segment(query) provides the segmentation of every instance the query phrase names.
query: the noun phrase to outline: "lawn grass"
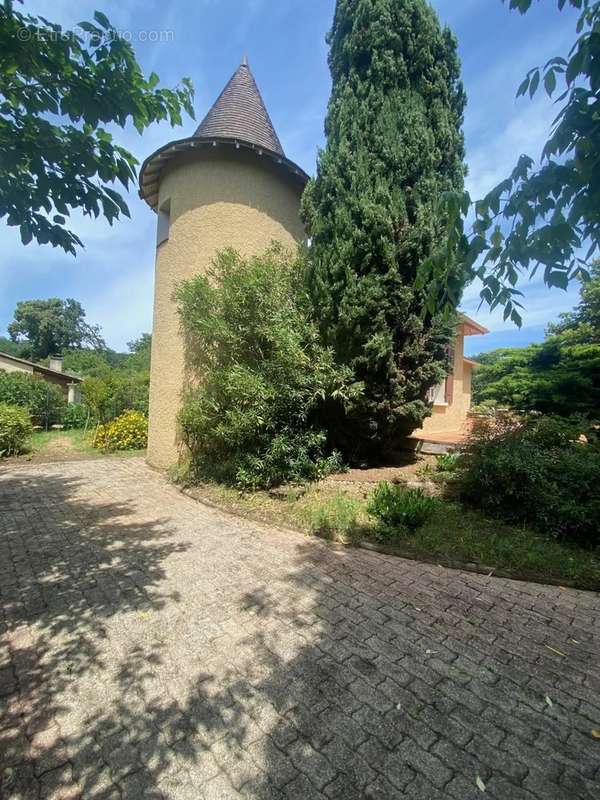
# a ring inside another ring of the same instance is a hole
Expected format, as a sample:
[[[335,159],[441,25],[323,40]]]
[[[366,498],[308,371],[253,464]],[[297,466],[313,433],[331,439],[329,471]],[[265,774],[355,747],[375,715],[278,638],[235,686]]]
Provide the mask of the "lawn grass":
[[[540,581],[563,581],[580,585],[586,588],[600,589],[600,553],[564,543],[521,526],[512,526],[487,517],[477,511],[468,509],[458,503],[440,500],[436,509],[429,520],[420,528],[410,535],[402,535],[392,543],[398,544],[416,557],[423,555],[434,556],[448,562],[474,563],[491,571],[501,571]]]
[[[29,448],[33,453],[42,453],[46,452],[62,441],[68,444],[68,448],[73,452],[95,454],[99,452],[93,448],[91,444],[91,439],[89,431],[86,433],[81,429],[75,429],[73,430],[61,430],[35,431],[31,437]]]
[[[39,461],[49,460],[58,461],[84,457],[99,458],[110,456],[128,457],[142,455],[145,451],[140,450],[120,451],[111,454],[97,449],[92,446],[93,429],[89,429],[85,432],[81,429],[67,430],[34,431],[28,442],[26,451],[15,460]]]
[[[566,544],[523,527],[508,525],[449,500],[439,499],[433,514],[425,524],[413,533],[384,534],[366,510],[369,489],[364,486],[325,481],[318,484],[278,490],[272,493],[265,491],[245,493],[215,484],[203,484],[188,491],[192,496],[259,521],[320,535],[350,544],[366,541],[394,549],[402,556],[454,566],[475,565],[482,571],[542,582],[562,582],[588,589],[600,590],[600,552]]]

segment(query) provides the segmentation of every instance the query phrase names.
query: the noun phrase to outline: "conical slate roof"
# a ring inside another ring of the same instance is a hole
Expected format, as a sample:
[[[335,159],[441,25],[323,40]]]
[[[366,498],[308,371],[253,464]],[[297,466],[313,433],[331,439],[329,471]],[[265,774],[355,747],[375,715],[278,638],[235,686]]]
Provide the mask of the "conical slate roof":
[[[225,87],[193,135],[200,138],[222,138],[237,139],[270,150],[284,157],[284,152],[246,59],[244,59]]]
[[[159,148],[144,161],[139,173],[139,195],[156,211],[158,207],[160,183],[165,170],[180,158],[216,152],[215,148],[236,152],[245,151],[271,165],[286,180],[302,190],[310,178],[299,166],[286,157],[245,57],[242,63],[232,77],[192,137],[172,141]]]

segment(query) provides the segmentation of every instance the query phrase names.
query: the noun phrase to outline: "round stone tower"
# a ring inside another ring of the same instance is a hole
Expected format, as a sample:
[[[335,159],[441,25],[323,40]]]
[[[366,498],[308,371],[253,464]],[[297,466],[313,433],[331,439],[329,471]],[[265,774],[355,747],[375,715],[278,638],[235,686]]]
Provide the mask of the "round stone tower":
[[[246,59],[244,59],[192,137],[168,143],[145,160],[140,172],[140,195],[158,215],[150,392],[148,462],[162,469],[178,461],[180,450],[177,416],[185,383],[185,353],[173,291],[179,282],[207,270],[216,251],[229,247],[249,256],[263,252],[274,240],[290,247],[305,235],[299,216],[300,198],[308,177],[302,169],[286,158]]]

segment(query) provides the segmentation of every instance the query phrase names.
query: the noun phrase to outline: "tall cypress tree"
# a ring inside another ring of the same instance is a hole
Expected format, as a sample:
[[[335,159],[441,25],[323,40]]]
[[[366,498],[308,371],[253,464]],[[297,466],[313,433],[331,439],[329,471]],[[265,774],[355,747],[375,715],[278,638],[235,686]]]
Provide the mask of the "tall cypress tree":
[[[442,29],[435,13],[425,0],[337,0],[332,30],[329,35],[329,62],[333,83],[325,126],[327,144],[319,156],[316,178],[308,185],[303,201],[304,216],[311,241],[309,256],[309,284],[315,310],[325,341],[333,347],[339,362],[351,365],[357,380],[365,383],[362,399],[332,421],[336,438],[350,456],[374,455],[420,425],[429,408],[426,399],[427,390],[444,377],[452,325],[446,316],[424,313],[424,295],[414,286],[420,264],[444,245],[444,227],[435,203],[443,191],[462,189],[464,176],[464,145],[461,130],[465,100],[454,36],[447,28]]]

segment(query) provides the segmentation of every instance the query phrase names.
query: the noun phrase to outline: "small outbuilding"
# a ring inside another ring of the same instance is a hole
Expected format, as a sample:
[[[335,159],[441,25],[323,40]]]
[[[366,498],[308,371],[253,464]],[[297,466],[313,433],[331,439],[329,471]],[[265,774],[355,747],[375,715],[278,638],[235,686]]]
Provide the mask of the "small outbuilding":
[[[30,374],[38,377],[61,388],[68,403],[80,403],[80,385],[83,379],[76,375],[64,372],[62,368],[62,357],[50,357],[49,367],[14,356],[0,352],[0,370],[7,372],[18,372]]]

